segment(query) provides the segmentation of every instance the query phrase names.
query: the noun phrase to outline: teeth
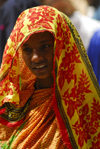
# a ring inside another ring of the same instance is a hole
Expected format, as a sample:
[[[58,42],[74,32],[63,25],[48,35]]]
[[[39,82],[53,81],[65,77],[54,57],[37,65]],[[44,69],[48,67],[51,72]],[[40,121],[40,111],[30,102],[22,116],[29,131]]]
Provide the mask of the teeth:
[[[41,65],[39,66],[35,67],[38,69],[41,68],[42,68],[46,65]]]

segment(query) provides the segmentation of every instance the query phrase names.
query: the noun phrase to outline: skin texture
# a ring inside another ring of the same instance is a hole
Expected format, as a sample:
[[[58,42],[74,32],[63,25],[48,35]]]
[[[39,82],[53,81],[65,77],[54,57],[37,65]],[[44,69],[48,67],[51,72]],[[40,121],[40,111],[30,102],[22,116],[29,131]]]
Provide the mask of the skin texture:
[[[45,31],[45,32],[36,33],[32,35],[31,36],[25,43],[22,47],[22,55],[24,60],[26,64],[34,75],[35,75],[37,79],[36,84],[37,84],[37,88],[47,88],[51,86],[53,82],[52,77],[53,61],[54,38],[52,34],[49,32]]]

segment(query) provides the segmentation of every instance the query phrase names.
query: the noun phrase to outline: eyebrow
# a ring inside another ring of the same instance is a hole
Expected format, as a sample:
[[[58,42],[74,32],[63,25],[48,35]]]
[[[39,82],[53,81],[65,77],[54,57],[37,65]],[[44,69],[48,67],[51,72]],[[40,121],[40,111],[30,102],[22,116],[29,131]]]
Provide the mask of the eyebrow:
[[[42,41],[39,42],[42,43],[53,42],[50,40],[44,40]]]
[[[21,46],[26,47],[30,45],[26,43]]]

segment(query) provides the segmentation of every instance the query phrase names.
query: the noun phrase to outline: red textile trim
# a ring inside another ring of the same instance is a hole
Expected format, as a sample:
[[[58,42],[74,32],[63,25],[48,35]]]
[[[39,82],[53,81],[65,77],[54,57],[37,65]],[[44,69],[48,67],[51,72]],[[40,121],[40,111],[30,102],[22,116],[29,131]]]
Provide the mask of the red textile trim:
[[[54,96],[55,100],[54,98],[54,105],[53,103],[55,113],[56,115],[59,126],[62,137],[63,140],[65,145],[66,145],[68,149],[72,149],[72,147],[71,142],[70,142],[68,133],[64,123],[60,114],[58,107],[57,106],[56,99]]]
[[[0,123],[7,126],[8,127],[14,127],[18,126],[22,124],[24,119],[21,120],[16,122],[9,122],[1,117],[0,118]]]
[[[6,109],[4,108],[0,110],[0,115],[4,113],[5,113]]]
[[[68,149],[73,149],[70,141],[66,126],[65,125],[59,111],[57,104],[57,102],[55,94],[56,81],[55,70],[55,61],[56,61],[54,56],[53,68],[54,66],[53,71],[54,83],[54,87],[53,92],[54,90],[53,97],[53,106],[57,119],[59,126],[63,141],[65,145]]]

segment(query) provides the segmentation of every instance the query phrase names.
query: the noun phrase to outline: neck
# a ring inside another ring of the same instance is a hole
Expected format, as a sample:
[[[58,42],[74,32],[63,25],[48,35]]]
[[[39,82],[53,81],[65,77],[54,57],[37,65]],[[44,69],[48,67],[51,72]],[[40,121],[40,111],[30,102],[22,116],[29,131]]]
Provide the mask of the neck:
[[[43,79],[37,79],[35,85],[35,89],[43,89],[52,87],[53,83],[53,77],[50,76],[50,77]]]

